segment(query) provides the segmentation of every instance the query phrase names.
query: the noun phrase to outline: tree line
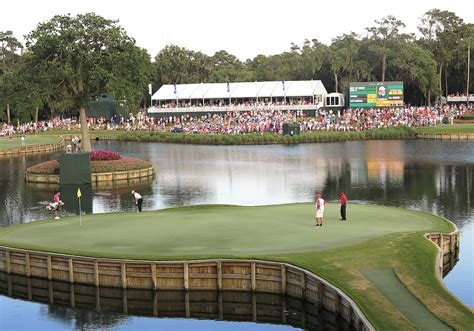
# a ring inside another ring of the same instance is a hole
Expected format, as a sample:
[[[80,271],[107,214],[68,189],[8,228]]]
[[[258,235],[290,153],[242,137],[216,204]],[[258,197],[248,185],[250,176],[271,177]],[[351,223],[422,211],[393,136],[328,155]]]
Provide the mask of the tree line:
[[[243,61],[224,50],[217,51],[212,56],[176,45],[167,45],[152,60],[147,51],[137,46],[135,41],[115,21],[106,19],[94,14],[54,16],[51,20],[38,24],[37,28],[26,36],[26,42],[23,46],[11,31],[0,31],[0,121],[16,120],[25,121],[37,119],[39,111],[53,113],[79,109],[84,117],[87,101],[106,92],[112,93],[134,110],[150,104],[147,86],[151,81],[154,91],[164,84],[183,83],[321,79],[328,91],[347,92],[350,81],[388,81],[399,80],[405,82],[405,102],[416,105],[431,104],[437,97],[466,91],[467,67],[467,50],[474,38],[474,24],[465,22],[453,12],[431,9],[421,17],[418,26],[418,35],[402,32],[406,24],[391,15],[375,21],[373,25],[366,28],[364,36],[352,32],[335,37],[328,46],[315,39],[306,39],[300,44],[292,43],[287,51],[273,55],[259,55]]]

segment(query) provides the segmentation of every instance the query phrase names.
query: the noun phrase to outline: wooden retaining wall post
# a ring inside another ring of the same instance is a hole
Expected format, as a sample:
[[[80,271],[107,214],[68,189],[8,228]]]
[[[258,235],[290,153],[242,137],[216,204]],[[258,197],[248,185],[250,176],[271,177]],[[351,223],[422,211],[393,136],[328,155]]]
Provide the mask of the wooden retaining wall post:
[[[251,262],[251,290],[254,291],[256,290],[256,264],[255,262]]]
[[[122,288],[125,289],[127,288],[127,282],[126,271],[126,267],[125,263],[122,262],[121,265],[121,278]]]
[[[99,273],[98,262],[96,259],[94,262],[94,282],[96,287],[99,287]]]
[[[340,316],[342,309],[342,305],[341,298],[340,294],[336,292],[335,305],[335,315],[336,317]]]
[[[10,274],[11,272],[11,266],[10,251],[8,250],[5,251],[6,263],[6,270],[7,274]]]
[[[189,267],[188,263],[184,263],[184,269],[183,267],[184,277],[184,289],[187,290],[189,289]]]
[[[32,289],[31,278],[28,278],[27,291],[28,289],[28,300],[32,301],[33,297],[32,293]]]
[[[8,277],[7,283],[9,284],[7,284],[8,290],[8,296],[11,297],[12,297],[12,282],[11,277]]]
[[[218,318],[219,320],[223,320],[224,319],[223,310],[223,301],[222,292],[218,292]]]
[[[256,294],[254,293],[252,293],[252,320],[253,322],[257,322],[257,311]]]
[[[74,282],[74,272],[73,259],[71,258],[68,259],[69,273],[69,281],[72,285]]]
[[[49,304],[53,305],[54,303],[54,296],[53,283],[54,282],[50,281],[48,283],[48,292],[49,300]]]
[[[286,294],[287,288],[287,282],[286,271],[286,267],[287,266],[283,265],[281,267],[281,292],[282,294]]]
[[[29,252],[26,252],[25,255],[25,268],[26,276],[29,277],[31,276],[31,269],[30,256]]]
[[[282,324],[285,325],[287,324],[287,305],[286,296],[283,296],[282,299],[281,311],[282,315]]]
[[[347,307],[348,310],[347,315],[348,313],[347,319],[348,325],[351,326],[353,322],[353,310],[352,305],[349,304]]]
[[[70,287],[70,304],[72,308],[75,308],[75,289],[74,284],[71,284]]]
[[[185,316],[186,318],[190,318],[191,314],[190,309],[190,297],[189,292],[186,292],[185,295]]]
[[[157,288],[157,272],[156,265],[155,263],[151,263],[151,275],[153,287],[154,290],[158,289]]]
[[[47,274],[48,280],[52,281],[52,262],[51,255],[48,255],[47,258]]]
[[[153,301],[153,316],[158,316],[158,292],[156,291],[154,292]],[[155,266],[155,271],[156,269],[156,264]]]
[[[123,313],[127,315],[128,313],[128,301],[127,292],[125,288],[123,291],[122,307],[123,305]]]
[[[96,306],[95,308],[97,312],[100,312],[101,311],[100,294],[100,288],[98,287],[96,287],[95,300],[96,298]]]
[[[219,261],[217,263],[216,269],[217,268],[216,272],[217,274],[217,288],[220,292],[222,289],[222,263],[223,262]]]
[[[306,274],[303,272],[301,275],[301,288],[302,300],[306,300]]]
[[[323,307],[324,293],[324,285],[322,281],[319,281],[317,286],[318,296],[318,305],[319,307]]]

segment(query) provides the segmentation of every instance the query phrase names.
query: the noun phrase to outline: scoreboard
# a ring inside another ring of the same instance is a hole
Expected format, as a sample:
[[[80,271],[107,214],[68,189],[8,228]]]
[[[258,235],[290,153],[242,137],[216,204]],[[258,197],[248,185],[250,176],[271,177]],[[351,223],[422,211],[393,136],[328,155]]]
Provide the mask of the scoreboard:
[[[349,105],[351,108],[366,107],[390,107],[403,106],[404,100],[403,94],[404,90],[403,86],[403,82],[399,81],[393,82],[350,82],[349,94],[350,100]]]

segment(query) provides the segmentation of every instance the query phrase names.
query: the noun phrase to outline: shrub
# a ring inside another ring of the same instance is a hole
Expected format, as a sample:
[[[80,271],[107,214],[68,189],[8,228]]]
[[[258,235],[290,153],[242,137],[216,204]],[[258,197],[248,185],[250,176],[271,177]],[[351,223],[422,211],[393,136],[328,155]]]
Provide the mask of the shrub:
[[[59,169],[60,165],[59,160],[50,160],[52,161],[43,162],[30,167],[26,170],[27,173],[36,174],[54,174],[59,175]]]
[[[91,172],[93,173],[114,172],[121,171],[136,170],[148,168],[153,165],[148,161],[135,158],[127,157],[123,157],[119,160],[103,161],[95,161],[91,162]]]
[[[91,152],[90,157],[92,162],[93,161],[104,161],[118,160],[122,159],[120,153],[111,151],[102,150],[98,150],[98,151]]]
[[[93,173],[116,172],[121,171],[136,170],[148,168],[153,165],[148,161],[135,158],[127,157],[123,157],[117,160],[99,161],[91,161],[91,172]],[[40,174],[59,175],[59,160],[53,160],[38,164],[28,168],[25,172],[35,174]]]

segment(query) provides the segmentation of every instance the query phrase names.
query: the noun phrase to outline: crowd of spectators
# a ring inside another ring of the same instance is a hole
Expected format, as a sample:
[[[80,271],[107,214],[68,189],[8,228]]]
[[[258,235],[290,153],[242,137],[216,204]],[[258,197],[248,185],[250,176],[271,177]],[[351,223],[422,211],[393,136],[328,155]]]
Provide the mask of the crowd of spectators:
[[[278,110],[262,111],[229,111],[223,114],[211,113],[202,116],[184,115],[157,117],[149,116],[143,111],[126,119],[122,117],[115,116],[108,119],[104,117],[88,119],[89,130],[98,130],[150,131],[163,132],[180,132],[202,134],[239,134],[273,132],[281,135],[284,123],[298,123],[301,132],[322,131],[361,131],[400,126],[417,127],[435,126],[444,123],[452,123],[454,119],[463,115],[466,110],[465,106],[449,105],[451,106],[429,107],[375,108],[347,109],[340,111],[321,109],[316,112],[314,117],[306,116],[303,111],[282,111]],[[67,130],[80,129],[77,118],[24,123],[17,127],[5,125],[0,129],[0,136],[16,134],[22,135],[46,131],[54,129]]]
[[[255,107],[263,106],[267,107],[276,106],[293,106],[297,105],[302,106],[314,104],[312,98],[280,98],[282,97],[273,99],[267,98],[262,98],[257,102],[247,99],[238,99],[229,101],[220,99],[214,100],[206,100],[202,101],[198,100],[185,101],[181,100],[177,102],[175,101],[171,101],[153,105],[152,108],[161,109],[191,108],[212,107],[221,107],[236,108]],[[319,103],[319,99],[315,97],[314,103]]]
[[[314,117],[306,117],[303,111],[264,111],[242,112],[228,112],[224,114],[208,114],[203,116],[193,117],[188,115],[163,117],[159,119],[145,117],[145,121],[140,120],[142,128],[157,131],[163,131],[168,130],[177,132],[227,134],[241,134],[254,132],[259,133],[269,132],[282,133],[283,123],[298,123],[302,132],[319,131],[361,131],[400,126],[416,127],[435,126],[444,122],[451,123],[454,119],[463,115],[466,107],[462,106],[426,107],[384,108],[356,109],[347,109],[341,112],[330,110],[319,110]]]

